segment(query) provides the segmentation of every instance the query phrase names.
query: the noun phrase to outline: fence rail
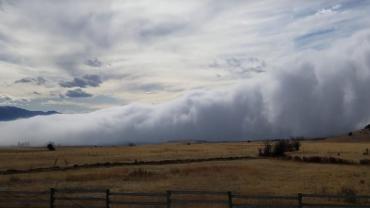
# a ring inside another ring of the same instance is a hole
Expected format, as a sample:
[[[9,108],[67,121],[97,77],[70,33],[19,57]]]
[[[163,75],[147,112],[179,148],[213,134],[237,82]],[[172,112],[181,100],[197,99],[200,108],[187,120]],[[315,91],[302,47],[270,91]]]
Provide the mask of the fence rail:
[[[305,194],[299,193],[295,195],[288,196],[242,195],[233,193],[229,191],[222,192],[204,191],[167,191],[163,193],[122,192],[113,192],[108,189],[56,189],[52,188],[48,191],[35,192],[23,191],[0,191],[0,207],[15,208],[97,208],[109,208],[132,207],[163,207],[167,208],[184,207],[208,207],[249,208],[307,208],[312,207],[329,208],[346,208],[351,207],[370,208],[370,196],[358,195],[331,195]]]

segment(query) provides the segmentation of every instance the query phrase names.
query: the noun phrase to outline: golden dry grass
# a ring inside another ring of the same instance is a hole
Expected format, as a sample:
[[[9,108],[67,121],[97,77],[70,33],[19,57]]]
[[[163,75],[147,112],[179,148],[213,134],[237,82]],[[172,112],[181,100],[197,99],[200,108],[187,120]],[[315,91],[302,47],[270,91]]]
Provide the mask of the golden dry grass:
[[[44,190],[54,186],[58,188],[67,187],[106,188],[108,187],[114,190],[125,191],[136,191],[153,192],[169,190],[212,190],[225,191],[230,190],[237,192],[248,194],[271,194],[278,195],[295,194],[299,192],[312,193],[337,193],[344,187],[349,187],[362,194],[370,194],[370,167],[364,166],[337,165],[302,163],[269,159],[260,159],[258,160],[244,160],[240,161],[216,162],[155,166],[101,168],[84,170],[58,172],[36,173],[11,175],[1,176],[0,183],[3,187],[7,187],[11,189],[19,189]],[[139,170],[147,172],[147,174],[134,174]]]
[[[308,156],[314,156],[333,157],[340,158],[357,162],[362,159],[370,159],[370,155],[364,155],[365,150],[368,149],[370,150],[370,143],[366,143],[364,142],[360,143],[356,142],[355,143],[349,142],[329,142],[325,140],[318,142],[304,142],[299,152],[290,153],[291,155]]]
[[[146,145],[131,147],[57,147],[57,151],[47,151],[46,148],[26,148],[0,149],[0,170],[13,169],[28,169],[33,168],[58,166],[62,167],[77,164],[86,164],[108,162],[126,162],[138,160],[139,161],[149,161],[175,159],[207,158],[216,157],[243,156],[255,156],[257,152],[257,147],[262,144],[256,142],[250,143],[245,142],[239,143],[211,143],[193,144],[189,145],[185,144],[176,144]]]
[[[360,194],[370,194],[370,166],[351,165],[317,164],[271,159],[253,159],[249,160],[225,161],[164,165],[147,165],[103,168],[83,169],[37,173],[32,173],[9,175],[0,175],[1,189],[14,189],[45,190],[51,187],[69,187],[108,188],[121,191],[136,191],[155,192],[169,190],[210,190],[231,191],[249,194],[271,194],[278,195],[295,194],[299,192],[312,193],[338,193],[344,187],[348,187]],[[19,149],[4,149],[0,151],[0,169],[26,169],[32,167],[48,167],[53,166],[56,159],[58,166],[88,163],[134,161],[135,160],[146,161],[172,159],[201,158],[256,155],[257,149],[263,144],[258,142],[245,143],[236,143],[174,144],[147,145],[132,147],[70,147],[58,148],[54,153],[39,148]],[[307,155],[336,155],[339,151],[342,158],[357,160],[370,157],[362,155],[363,150],[370,147],[370,143],[339,143],[323,141],[312,142],[308,141],[303,143],[301,150],[294,154]]]

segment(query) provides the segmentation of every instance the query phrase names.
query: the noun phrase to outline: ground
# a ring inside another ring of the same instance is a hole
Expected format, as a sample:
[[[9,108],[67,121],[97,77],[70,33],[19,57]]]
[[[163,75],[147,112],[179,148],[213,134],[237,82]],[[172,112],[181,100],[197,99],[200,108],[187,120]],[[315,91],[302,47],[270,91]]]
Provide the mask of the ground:
[[[49,151],[44,148],[4,148],[0,150],[0,169],[3,173],[0,177],[0,190],[46,190],[51,187],[59,188],[66,187],[106,188],[119,191],[142,191],[149,192],[171,190],[208,190],[231,191],[244,194],[256,194],[287,195],[302,192],[306,193],[337,194],[346,189],[354,190],[358,194],[365,194],[370,195],[370,165],[350,164],[321,164],[271,158],[264,158],[258,157],[257,153],[263,142],[198,143],[174,143],[117,147],[57,147],[57,151]],[[364,155],[365,150],[370,148],[370,141],[366,140],[352,141],[349,136],[345,141],[342,136],[340,140],[333,139],[302,141],[301,150],[288,154],[303,156],[331,156],[357,162],[362,159],[370,159],[370,155]],[[71,167],[77,165],[109,162],[110,163],[187,159],[240,157],[250,156],[250,158],[227,160],[195,162],[187,162],[179,164],[148,164],[89,167],[91,168],[79,168],[61,171],[51,169],[44,172],[29,172],[21,174],[4,174],[6,170],[29,170],[42,167]]]

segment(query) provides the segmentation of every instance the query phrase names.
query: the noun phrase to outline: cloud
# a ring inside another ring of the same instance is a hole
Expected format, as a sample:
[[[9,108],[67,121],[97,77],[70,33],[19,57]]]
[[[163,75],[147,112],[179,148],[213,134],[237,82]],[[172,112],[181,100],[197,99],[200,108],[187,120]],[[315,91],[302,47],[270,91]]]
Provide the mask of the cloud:
[[[71,81],[61,82],[60,85],[61,87],[68,88],[78,87],[82,88],[91,87],[98,87],[102,82],[102,80],[100,76],[98,75],[84,75],[83,77],[79,78],[75,78]]]
[[[186,24],[183,22],[179,23],[175,22],[168,21],[170,22],[154,23],[153,23],[145,25],[144,26],[139,32],[139,36],[144,39],[162,38],[169,35],[173,34],[182,30],[186,27]]]
[[[166,86],[160,83],[146,83],[142,84],[138,83],[132,83],[134,84],[130,84],[125,88],[131,91],[142,91],[149,92],[158,91],[162,91],[166,89]]]
[[[7,96],[0,96],[0,103],[4,104],[3,103],[11,102],[13,99]]]
[[[0,94],[35,99],[42,96],[31,94],[35,90],[46,96],[52,91],[64,92],[66,88],[75,88],[99,87],[92,90],[94,95],[109,95],[121,101],[121,103],[143,101],[150,103],[157,103],[177,97],[188,89],[202,88],[213,89],[225,88],[237,83],[246,78],[251,79],[266,73],[273,68],[304,50],[321,49],[328,47],[337,40],[369,27],[369,3],[365,1],[313,1],[297,2],[289,0],[278,2],[272,0],[254,1],[195,1],[165,1],[161,4],[148,0],[133,3],[126,1],[62,1],[54,3],[43,0],[33,1],[2,1],[0,35],[0,84]],[[130,78],[143,85],[154,83],[167,83],[164,89],[155,88],[156,96],[148,96],[134,88],[130,89],[126,88]],[[9,80],[13,81],[36,76],[41,76],[48,80],[46,89],[37,86],[8,84]],[[74,104],[87,107],[81,112],[102,107],[96,101],[86,104],[80,99],[74,99]],[[84,79],[85,74],[98,74],[104,84],[97,80],[93,81]],[[247,58],[258,58],[258,62],[248,61]],[[215,61],[220,67],[208,67]],[[333,32],[319,33],[332,28]],[[127,76],[124,81],[118,79]],[[54,97],[43,97],[50,100]],[[179,88],[184,90],[169,90]],[[219,78],[215,79],[217,73]]]
[[[46,83],[46,79],[42,77],[30,78],[32,77],[26,77],[28,78],[23,78],[15,81],[14,83],[16,84],[21,83],[33,83],[37,85],[42,85]]]
[[[85,114],[55,115],[39,118],[0,123],[0,129],[2,133],[1,144],[6,145],[14,144],[27,136],[32,145],[42,145],[49,141],[53,141],[59,144],[124,144],[128,142],[159,142],[180,139],[195,139],[224,140],[277,138],[293,136],[322,136],[343,133],[359,128],[370,122],[370,97],[368,92],[370,87],[370,30],[337,42],[334,47],[319,51],[310,50],[302,53],[288,61],[278,68],[262,74],[254,79],[245,80],[238,85],[226,90],[200,90],[192,91],[174,100],[156,105],[150,105],[134,103],[123,106],[106,109]]]
[[[250,78],[253,74],[254,73],[260,73],[265,72],[266,68],[266,64],[265,61],[258,59],[260,58],[252,57],[228,57],[226,58],[217,60],[210,64],[209,67],[214,68],[222,69],[230,73],[231,77],[234,78]]]
[[[100,67],[104,64],[97,58],[92,58],[94,59],[89,59],[84,63],[87,65],[93,67]]]
[[[21,105],[28,102],[30,100],[23,98],[12,97],[10,96],[4,95],[0,95],[0,105]]]
[[[92,94],[90,94],[86,92],[79,88],[78,89],[70,90],[67,91],[65,95],[68,97],[73,98],[81,98],[92,97]]]

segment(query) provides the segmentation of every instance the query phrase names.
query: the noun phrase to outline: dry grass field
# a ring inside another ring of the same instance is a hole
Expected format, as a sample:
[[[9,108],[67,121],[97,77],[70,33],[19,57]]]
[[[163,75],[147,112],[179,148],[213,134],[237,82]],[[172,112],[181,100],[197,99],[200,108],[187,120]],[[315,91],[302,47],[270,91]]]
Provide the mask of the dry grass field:
[[[324,140],[319,142],[304,142],[299,152],[288,153],[291,155],[306,156],[311,156],[334,157],[352,161],[357,162],[361,159],[370,159],[370,155],[365,155],[363,154],[368,148],[370,152],[370,142],[359,143],[359,142],[354,143],[348,142],[333,142]]]
[[[351,189],[360,194],[370,194],[370,165],[320,164],[270,158],[259,158],[256,150],[264,144],[260,142],[235,142],[233,143],[205,143],[195,144],[177,143],[150,145],[145,145],[130,147],[57,147],[57,151],[48,151],[43,148],[9,148],[0,150],[0,171],[11,169],[26,169],[42,167],[65,166],[72,166],[76,164],[86,164],[110,162],[151,161],[171,159],[183,159],[240,156],[251,156],[256,158],[227,161],[217,161],[156,165],[136,165],[113,167],[81,168],[63,171],[34,172],[19,174],[0,175],[0,190],[45,190],[51,187],[59,188],[64,187],[107,188],[119,191],[143,191],[147,192],[171,190],[210,190],[231,191],[246,194],[269,194],[278,195],[295,194],[299,192],[310,193],[325,193],[338,194],[344,189]],[[370,147],[370,142],[366,141],[361,142],[322,140],[317,141],[303,141],[300,151],[289,154],[300,155],[331,156],[356,161],[363,159],[370,159],[370,155],[363,155],[364,150]]]

